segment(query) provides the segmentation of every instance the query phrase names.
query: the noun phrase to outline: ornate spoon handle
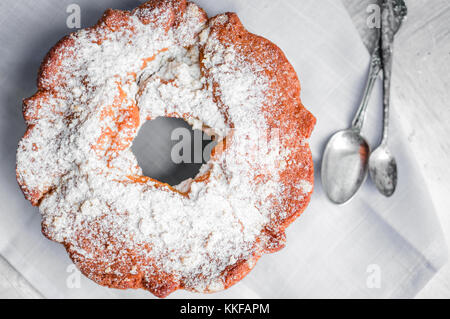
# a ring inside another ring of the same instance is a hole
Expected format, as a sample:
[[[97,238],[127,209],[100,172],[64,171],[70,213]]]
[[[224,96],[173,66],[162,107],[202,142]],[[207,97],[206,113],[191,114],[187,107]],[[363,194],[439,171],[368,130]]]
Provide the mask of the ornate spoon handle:
[[[393,48],[394,38],[407,14],[407,7],[403,0],[382,0],[381,27],[381,52],[383,71],[384,75],[383,80],[384,97],[383,101],[384,109],[384,120],[383,133],[381,143],[381,145],[386,145],[388,140],[389,126],[390,100],[391,76],[392,72]]]
[[[364,93],[363,98],[352,123],[352,129],[353,129],[359,132],[361,131],[363,125],[368,104],[372,91],[382,67],[382,63],[380,53],[381,55],[380,48],[380,41],[378,40],[374,50],[371,56],[371,60],[370,65],[369,74],[366,86]]]
[[[392,2],[388,0],[383,2],[382,14],[381,17],[382,33],[381,37],[382,39],[381,43],[383,72],[383,88],[384,92],[383,105],[383,119],[384,123],[381,145],[387,144],[389,129],[390,94],[391,81],[392,65],[393,48],[394,36],[393,15]]]

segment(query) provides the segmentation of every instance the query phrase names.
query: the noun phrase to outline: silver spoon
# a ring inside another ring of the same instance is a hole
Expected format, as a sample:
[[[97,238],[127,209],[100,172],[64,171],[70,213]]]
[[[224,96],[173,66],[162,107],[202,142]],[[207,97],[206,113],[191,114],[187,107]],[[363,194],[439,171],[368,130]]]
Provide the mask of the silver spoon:
[[[331,201],[337,204],[343,204],[349,201],[357,192],[367,177],[368,158],[370,153],[370,149],[367,142],[360,134],[364,121],[369,98],[377,78],[382,66],[381,60],[380,43],[380,30],[378,29],[377,43],[371,57],[369,76],[362,101],[359,107],[350,129],[337,132],[330,140],[327,145],[323,156],[321,172],[323,186],[328,197]],[[394,0],[394,14],[402,20],[405,15],[404,10],[406,6],[403,0]],[[394,34],[399,30],[394,28]]]
[[[332,136],[327,145],[323,157],[321,171],[322,183],[328,197],[334,204],[343,204],[349,201],[356,193],[366,178],[367,174],[367,169],[370,150],[369,146],[365,139],[360,135],[364,121],[369,99],[375,83],[381,68],[381,64],[379,40],[379,36],[377,36],[378,41],[372,54],[368,79],[363,97],[352,124],[351,128],[337,132]]]
[[[380,192],[387,197],[390,197],[395,191],[397,183],[397,165],[394,157],[391,153],[388,148],[389,114],[390,102],[390,93],[394,36],[400,28],[407,14],[407,8],[403,0],[383,0],[383,6],[381,19],[382,31],[381,35],[382,57],[384,80],[384,97],[383,101],[384,107],[384,123],[382,139],[380,144],[371,155],[369,161],[369,170],[371,178]]]

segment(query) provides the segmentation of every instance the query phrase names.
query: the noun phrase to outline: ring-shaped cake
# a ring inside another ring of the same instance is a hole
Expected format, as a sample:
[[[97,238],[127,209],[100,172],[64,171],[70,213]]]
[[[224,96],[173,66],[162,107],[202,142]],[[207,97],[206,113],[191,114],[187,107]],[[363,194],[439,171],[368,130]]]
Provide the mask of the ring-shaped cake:
[[[209,19],[201,8],[183,0],[153,0],[131,11],[108,10],[94,27],[78,31],[64,38],[49,52],[40,69],[37,94],[24,101],[23,114],[29,128],[19,145],[17,156],[17,179],[27,199],[40,208],[43,233],[50,239],[63,244],[74,262],[85,275],[101,285],[117,288],[143,288],[162,298],[178,288],[209,293],[226,289],[243,278],[263,254],[279,250],[285,244],[285,228],[303,212],[309,202],[313,187],[313,163],[307,142],[316,120],[301,104],[299,79],[280,49],[268,40],[250,33],[244,28],[236,14],[228,13]],[[158,117],[178,117],[216,137],[219,143],[212,151],[211,159],[203,166],[197,176],[174,187],[144,176],[130,147],[142,124]]]

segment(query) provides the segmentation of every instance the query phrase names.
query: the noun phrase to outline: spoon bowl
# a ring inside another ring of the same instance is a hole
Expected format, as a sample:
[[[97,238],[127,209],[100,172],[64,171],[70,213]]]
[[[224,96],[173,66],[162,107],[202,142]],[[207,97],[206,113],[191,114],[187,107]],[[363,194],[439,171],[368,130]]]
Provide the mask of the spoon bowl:
[[[367,175],[368,160],[370,152],[369,146],[365,139],[360,134],[358,130],[353,129],[349,129],[338,132],[332,136],[326,147],[323,158],[321,170],[322,184],[329,199],[336,204],[344,204],[352,199],[364,181]]]
[[[384,196],[388,197],[392,196],[395,191],[397,182],[397,165],[394,156],[390,152],[387,147],[379,146],[371,155],[369,161],[369,169],[371,178],[375,184],[377,188]]]

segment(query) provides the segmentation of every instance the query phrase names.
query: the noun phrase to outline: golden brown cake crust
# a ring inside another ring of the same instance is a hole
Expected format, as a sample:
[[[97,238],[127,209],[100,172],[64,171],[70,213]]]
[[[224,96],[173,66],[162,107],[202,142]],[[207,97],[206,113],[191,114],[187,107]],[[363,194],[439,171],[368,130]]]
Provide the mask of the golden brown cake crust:
[[[225,48],[232,47],[248,64],[258,66],[258,72],[269,79],[270,87],[267,93],[268,103],[262,106],[269,129],[277,128],[282,138],[283,147],[290,150],[285,163],[279,167],[279,182],[283,189],[279,199],[273,203],[273,216],[254,243],[256,248],[259,242],[264,243],[261,247],[254,249],[250,257],[235,262],[224,269],[221,275],[223,279],[223,289],[228,288],[244,278],[263,254],[275,252],[285,246],[285,230],[305,209],[310,201],[314,179],[314,170],[309,145],[305,142],[311,135],[316,120],[303,106],[300,99],[300,84],[296,73],[282,51],[274,44],[266,39],[248,32],[234,13],[228,13],[219,17],[208,20],[209,31]],[[65,248],[74,262],[87,277],[104,286],[121,289],[136,288],[146,289],[159,297],[164,297],[178,289],[193,289],[186,286],[183,280],[161,269],[156,260],[139,252],[153,249],[137,243],[132,247],[122,247],[115,234],[107,234],[98,223],[93,223],[78,233],[75,247],[74,242],[64,241]],[[26,140],[33,132],[35,125],[40,120],[42,108],[49,108],[48,99],[59,99],[57,87],[65,87],[67,79],[64,75],[64,60],[76,56],[74,34],[65,37],[52,48],[43,61],[39,73],[37,93],[31,98],[24,100],[23,112],[28,128],[23,139]],[[182,0],[152,0],[142,5],[131,12],[108,9],[98,23],[86,31],[90,34],[100,34],[97,38],[100,44],[104,34],[122,32],[133,28],[130,16],[137,16],[143,24],[161,23],[159,18],[163,13],[165,17],[165,28],[167,32],[178,27],[183,21],[189,2]],[[26,198],[35,206],[39,206],[42,199],[52,192],[54,185],[40,185],[36,187],[27,184],[23,166],[16,170],[19,184]],[[123,128],[121,139],[115,144],[116,150],[129,147],[143,119],[139,119],[139,110],[137,105],[133,104],[126,110],[128,126]],[[214,77],[214,69],[202,62],[207,50],[205,43],[200,48],[201,72],[213,87],[214,101],[220,105],[224,114],[228,114],[226,102],[222,100],[219,84]],[[158,187],[166,191],[176,191],[169,186],[142,176],[138,176],[128,182],[137,184],[152,181]],[[271,172],[262,171],[254,180],[255,184],[267,183],[271,177]],[[49,225],[43,222],[42,233],[50,239],[55,240]],[[235,123],[226,117],[229,127],[233,127]],[[217,158],[221,155],[215,149],[212,156]],[[202,20],[207,20],[206,13],[201,10]],[[311,187],[299,187],[299,181]],[[214,289],[205,288],[203,292],[212,292]],[[146,265],[145,273],[138,265]],[[91,254],[90,258],[85,258],[85,252]],[[91,244],[94,237],[96,244]],[[58,113],[57,108],[51,112]]]

